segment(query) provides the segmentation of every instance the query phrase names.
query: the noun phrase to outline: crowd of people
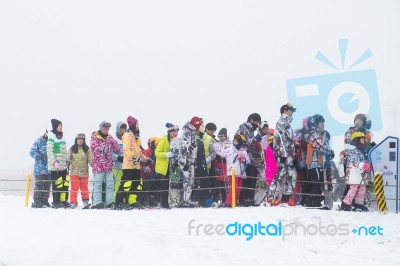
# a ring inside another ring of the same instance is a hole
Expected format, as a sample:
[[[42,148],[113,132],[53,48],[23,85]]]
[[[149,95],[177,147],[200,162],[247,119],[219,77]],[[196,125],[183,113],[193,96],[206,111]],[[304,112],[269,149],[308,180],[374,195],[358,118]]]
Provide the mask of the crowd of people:
[[[232,205],[232,178],[235,178],[236,199],[239,206],[254,206],[259,205],[278,206],[284,204],[291,206],[323,207],[326,203],[323,194],[323,190],[332,190],[333,183],[331,161],[335,155],[330,145],[330,134],[325,129],[325,121],[323,115],[315,114],[303,119],[301,128],[294,131],[291,124],[292,116],[297,110],[292,104],[286,103],[280,109],[280,117],[273,128],[256,113],[250,114],[245,122],[240,125],[230,141],[226,128],[221,128],[216,136],[217,126],[211,122],[207,123],[201,118],[196,116],[192,118],[183,126],[179,135],[180,127],[171,123],[166,123],[166,136],[149,138],[147,150],[143,147],[140,135],[139,121],[132,116],[116,124],[115,135],[110,134],[111,122],[102,121],[98,129],[92,133],[88,145],[86,135],[82,133],[77,134],[73,144],[68,151],[63,132],[63,123],[56,119],[51,119],[51,128],[35,141],[30,151],[31,156],[35,159],[34,171],[35,185],[32,207],[74,208],[78,206],[78,193],[80,189],[83,208],[101,209],[168,208],[191,207],[228,207]],[[354,120],[354,124],[345,134],[346,149],[341,152],[338,168],[340,175],[348,185],[343,194],[341,209],[346,211],[354,209],[369,210],[365,205],[365,193],[371,167],[367,153],[373,144],[369,130],[372,123],[365,114],[358,114]],[[89,166],[93,173],[93,191],[89,191]],[[51,191],[53,200],[52,204],[48,203]]]

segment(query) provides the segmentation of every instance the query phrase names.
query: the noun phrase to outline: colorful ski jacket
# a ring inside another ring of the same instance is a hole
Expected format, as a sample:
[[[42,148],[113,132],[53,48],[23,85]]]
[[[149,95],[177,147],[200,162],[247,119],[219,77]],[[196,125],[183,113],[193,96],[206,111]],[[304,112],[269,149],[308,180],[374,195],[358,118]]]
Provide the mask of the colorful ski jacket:
[[[366,162],[364,154],[364,152],[359,149],[355,146],[351,144],[348,147],[348,152],[346,164],[346,173],[345,180],[347,184],[353,184],[360,185],[358,184],[366,185],[368,182],[368,175],[366,175],[366,173],[363,169]]]
[[[54,133],[50,131],[48,135],[47,146],[47,150],[48,170],[51,171],[56,171],[58,170],[54,167],[54,163],[57,161],[59,163],[59,167],[58,171],[62,171],[67,169],[67,153],[66,142],[62,136],[59,140]]]
[[[181,142],[180,151],[178,156],[179,164],[182,170],[186,171],[186,169],[188,169],[190,165],[194,165],[196,160],[197,149],[196,138],[196,130],[193,125],[192,126],[190,122],[188,122],[183,126],[182,131]]]
[[[104,138],[97,131],[92,133],[90,143],[90,148],[93,156],[92,161],[92,167],[93,173],[112,172],[113,161],[112,158],[112,152],[115,151],[119,152],[121,149],[117,141],[115,141],[113,137],[109,135]]]
[[[293,157],[295,149],[294,138],[294,133],[291,127],[290,122],[292,121],[292,117],[286,114],[282,114],[279,120],[277,121],[275,129],[273,147],[277,157]]]
[[[68,158],[71,164],[70,167],[70,176],[87,177],[89,176],[89,167],[92,163],[92,154],[90,150],[90,149],[85,153],[81,146],[78,149],[78,153],[74,153],[71,148],[68,154]]]
[[[47,142],[42,135],[41,137],[36,140],[33,144],[30,150],[30,153],[31,157],[35,159],[34,168],[34,174],[35,176],[42,175],[47,175],[49,174],[47,162]]]
[[[329,143],[328,132],[317,128],[313,128],[310,132],[310,135],[307,141],[307,147],[306,162],[308,169],[317,168],[322,168],[325,161],[331,161],[325,158],[334,156],[334,151],[330,148]]]
[[[116,151],[114,150],[112,155],[113,157],[113,169],[122,169],[122,163],[118,161],[118,156],[123,156],[122,142],[122,138],[120,130],[120,127],[125,123],[121,121],[117,123],[116,130],[116,135],[114,139],[116,140],[121,149],[120,151]],[[121,136],[121,138],[118,137]]]
[[[245,139],[246,150],[248,155],[250,159],[250,161],[248,164],[255,166],[259,163],[256,161],[259,156],[255,148],[255,145],[257,141],[254,134],[254,130],[250,122],[246,122],[239,126],[239,128],[236,133],[244,136],[246,140]]]
[[[250,158],[248,155],[245,147],[243,147],[238,150],[232,145],[228,147],[226,147],[220,143],[216,142],[212,144],[215,150],[218,155],[223,157],[226,159],[227,169],[227,175],[231,177],[233,168],[235,170],[235,174],[237,177],[246,178],[246,165],[250,162]]]

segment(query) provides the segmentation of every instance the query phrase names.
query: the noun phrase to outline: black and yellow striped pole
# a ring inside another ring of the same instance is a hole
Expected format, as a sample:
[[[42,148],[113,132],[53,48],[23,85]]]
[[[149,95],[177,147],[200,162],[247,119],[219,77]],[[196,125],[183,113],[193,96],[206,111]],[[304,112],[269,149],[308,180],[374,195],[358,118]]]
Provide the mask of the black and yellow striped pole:
[[[375,174],[374,181],[374,187],[376,194],[378,210],[383,213],[386,213],[387,211],[386,199],[385,198],[384,192],[383,177],[381,172],[379,172]]]

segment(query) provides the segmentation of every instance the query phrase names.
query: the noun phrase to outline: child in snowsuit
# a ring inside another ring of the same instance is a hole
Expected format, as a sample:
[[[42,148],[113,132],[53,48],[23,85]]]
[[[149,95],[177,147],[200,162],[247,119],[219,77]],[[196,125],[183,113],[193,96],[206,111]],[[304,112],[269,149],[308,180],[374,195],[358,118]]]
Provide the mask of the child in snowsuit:
[[[341,209],[346,211],[350,211],[352,205],[356,208],[360,209],[363,211],[368,211],[368,208],[364,204],[364,200],[366,191],[366,187],[368,180],[368,174],[371,170],[371,166],[365,159],[364,155],[367,148],[366,141],[366,137],[364,133],[360,132],[354,132],[351,136],[351,142],[348,148],[348,152],[346,168],[346,176],[345,178],[346,182],[350,187],[341,205]]]
[[[245,145],[245,137],[236,133],[231,145],[227,148],[226,148],[218,142],[214,142],[213,146],[217,154],[225,158],[226,158],[227,168],[227,173],[230,180],[232,179],[232,170],[235,169],[236,195],[236,199],[238,199],[241,191],[242,181],[246,176],[246,164],[250,162],[250,159],[247,153]],[[232,205],[232,189],[230,189],[227,196],[225,204],[228,205]]]

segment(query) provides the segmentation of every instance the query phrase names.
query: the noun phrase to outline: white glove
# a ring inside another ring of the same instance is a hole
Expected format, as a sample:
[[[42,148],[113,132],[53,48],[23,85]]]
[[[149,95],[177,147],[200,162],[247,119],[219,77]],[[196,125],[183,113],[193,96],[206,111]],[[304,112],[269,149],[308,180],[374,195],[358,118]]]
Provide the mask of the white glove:
[[[58,161],[55,161],[54,164],[53,164],[56,170],[59,170],[60,165]]]
[[[165,155],[167,158],[170,158],[174,156],[174,153],[172,152],[166,152]]]
[[[206,164],[212,163],[211,162],[211,157],[207,157],[206,160]]]

